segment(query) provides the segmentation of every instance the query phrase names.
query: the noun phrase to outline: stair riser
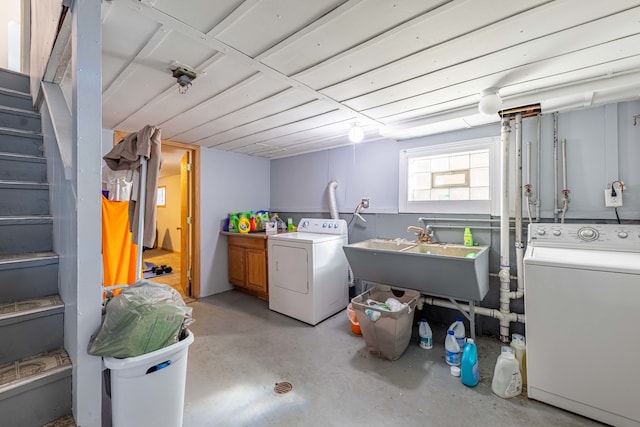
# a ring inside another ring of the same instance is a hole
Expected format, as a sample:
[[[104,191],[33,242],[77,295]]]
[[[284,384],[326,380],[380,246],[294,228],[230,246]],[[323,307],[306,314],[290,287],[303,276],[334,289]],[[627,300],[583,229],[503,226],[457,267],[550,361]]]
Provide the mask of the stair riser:
[[[5,216],[49,215],[49,197],[48,190],[44,189],[0,188],[0,215]]]
[[[6,225],[0,226],[0,255],[5,255],[36,252],[46,252],[52,250],[52,223],[45,223],[43,224],[28,224]]]
[[[57,262],[50,264],[0,270],[0,304],[15,301],[39,297],[56,294],[58,291],[57,287],[58,267]]]
[[[31,111],[33,108],[32,102],[30,98],[0,91],[0,105]]]
[[[53,350],[63,346],[63,312],[57,314],[23,321],[18,323],[6,324],[0,327],[0,340],[3,344],[0,350],[0,364],[6,363],[29,356],[40,353]]]
[[[29,131],[40,132],[40,118],[31,115],[18,113],[10,111],[0,111],[0,127]]]
[[[43,155],[43,145],[41,136],[28,137],[4,133],[0,133],[0,152],[14,153],[18,154],[39,155]]]
[[[20,161],[8,158],[4,158],[0,157],[0,180],[37,182],[45,183],[47,179],[46,162]]]
[[[53,382],[34,388],[0,401],[0,417],[3,426],[24,427],[40,426],[50,421],[61,417],[69,413],[72,404],[71,383],[71,379],[70,374]]]
[[[6,70],[0,70],[0,87],[17,91],[25,93],[30,93],[30,84],[28,76]]]

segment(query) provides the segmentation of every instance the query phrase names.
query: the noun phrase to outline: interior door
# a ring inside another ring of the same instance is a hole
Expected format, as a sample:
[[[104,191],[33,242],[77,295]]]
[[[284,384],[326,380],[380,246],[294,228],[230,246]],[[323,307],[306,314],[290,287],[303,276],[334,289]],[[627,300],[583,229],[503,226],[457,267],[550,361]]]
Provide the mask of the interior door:
[[[192,294],[191,271],[192,267],[191,240],[192,233],[191,208],[191,190],[192,186],[191,179],[192,174],[190,170],[191,158],[190,160],[191,153],[188,149],[181,159],[180,172],[180,195],[181,205],[180,210],[181,214],[180,237],[180,250],[181,262],[180,279],[186,294],[190,297]]]

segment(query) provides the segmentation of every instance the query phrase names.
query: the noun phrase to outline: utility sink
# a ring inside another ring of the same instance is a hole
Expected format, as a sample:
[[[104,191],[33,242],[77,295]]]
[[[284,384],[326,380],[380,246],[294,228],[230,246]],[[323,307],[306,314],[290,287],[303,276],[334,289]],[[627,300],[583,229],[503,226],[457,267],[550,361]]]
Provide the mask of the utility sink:
[[[471,301],[481,301],[487,294],[489,287],[488,265],[489,257],[489,246],[477,246],[469,247],[457,244],[420,243],[401,240],[375,238],[342,246],[355,278],[367,281],[418,290],[422,293],[435,296]]]

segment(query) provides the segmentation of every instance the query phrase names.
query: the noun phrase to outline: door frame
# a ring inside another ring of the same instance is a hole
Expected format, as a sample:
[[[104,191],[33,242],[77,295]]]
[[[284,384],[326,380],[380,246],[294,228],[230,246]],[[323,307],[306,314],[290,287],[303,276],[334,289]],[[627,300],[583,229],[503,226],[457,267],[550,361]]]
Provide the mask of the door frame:
[[[193,216],[192,226],[193,234],[191,251],[192,257],[192,270],[191,297],[195,298],[199,298],[201,294],[200,279],[200,250],[201,246],[200,233],[200,172],[200,146],[163,139],[161,141],[163,146],[170,146],[186,150],[191,151],[192,164],[191,168],[193,185],[191,189],[191,199],[193,202],[192,210]],[[115,129],[113,137],[113,144],[116,144],[131,132],[117,131]]]

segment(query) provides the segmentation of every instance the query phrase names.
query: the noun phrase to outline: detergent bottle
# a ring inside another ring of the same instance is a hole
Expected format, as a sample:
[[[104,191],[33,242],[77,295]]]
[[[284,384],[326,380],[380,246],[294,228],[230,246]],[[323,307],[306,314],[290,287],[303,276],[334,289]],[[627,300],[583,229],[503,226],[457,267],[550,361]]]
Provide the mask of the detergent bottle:
[[[459,366],[461,362],[461,349],[455,337],[453,329],[448,331],[445,341],[445,360],[447,364],[454,366]]]
[[[457,316],[454,322],[449,326],[448,330],[454,331],[455,338],[459,345],[460,349],[464,349],[466,339],[466,335],[465,326],[462,317]]]
[[[427,318],[422,318],[419,323],[419,334],[420,340],[419,344],[420,348],[425,349],[432,349],[433,345],[432,331],[426,319]]]
[[[494,375],[492,381],[492,391],[499,396],[503,398],[510,398],[519,395],[522,390],[522,378],[520,373],[518,361],[517,361],[512,351],[505,351],[499,355],[494,371]]]
[[[526,358],[526,347],[525,338],[523,335],[514,333],[512,336],[512,340],[510,346],[514,351],[517,362],[518,360],[521,375],[522,377],[522,382],[523,386],[527,384]]]
[[[461,360],[461,381],[465,386],[473,387],[478,384],[480,377],[478,362],[477,349],[473,339],[469,338],[466,342]]]

